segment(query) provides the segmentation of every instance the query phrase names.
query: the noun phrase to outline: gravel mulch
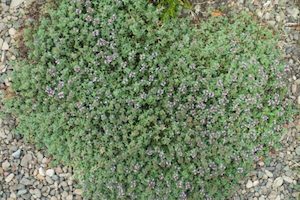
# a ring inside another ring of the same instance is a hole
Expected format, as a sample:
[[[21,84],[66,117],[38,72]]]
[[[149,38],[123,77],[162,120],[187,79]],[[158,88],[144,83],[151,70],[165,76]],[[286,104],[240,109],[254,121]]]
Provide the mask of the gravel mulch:
[[[39,199],[45,199],[55,200],[64,199],[69,200],[76,199],[81,199],[82,190],[76,188],[76,182],[73,178],[72,170],[66,167],[60,166],[51,167],[49,163],[52,159],[42,151],[29,144],[25,143],[21,137],[11,132],[11,126],[14,122],[8,119],[0,122],[0,199],[6,200]],[[258,200],[279,200],[300,199],[300,119],[293,124],[282,138],[282,148],[276,151],[270,153],[271,162],[266,164],[263,160],[255,164],[255,170],[248,175],[241,183],[233,198],[235,200],[241,199]],[[205,1],[195,0],[196,6],[195,11],[191,14],[200,13],[203,17],[207,16],[204,10],[208,7],[215,7],[224,4],[230,4],[237,9],[249,10],[259,18],[264,24],[272,27],[282,33],[282,40],[280,46],[284,50],[287,63],[287,72],[290,78],[290,96],[300,108],[300,23],[299,12],[300,2],[289,0],[234,0]],[[6,95],[6,89],[11,84],[7,77],[13,66],[9,65],[7,61],[12,61],[17,59],[19,55],[16,39],[18,35],[18,30],[22,25],[22,19],[26,12],[24,0],[0,0],[0,88]],[[34,0],[27,0],[26,3],[28,4]]]
[[[0,120],[0,200],[20,200],[27,199],[50,200],[78,200],[82,199],[82,189],[76,189],[76,180],[74,182],[72,170],[63,166],[59,166],[51,167],[50,162],[52,158],[48,156],[42,151],[32,145],[27,143],[18,135],[12,133],[11,128],[15,121],[8,119]],[[10,82],[7,76],[13,67],[8,62],[18,59],[19,54],[17,40],[19,34],[18,30],[23,25],[23,17],[27,14],[27,9],[25,9],[24,0],[0,0],[0,88],[5,96],[9,95],[8,87],[10,86]],[[33,0],[26,0],[28,6]],[[0,101],[3,97],[2,94]]]
[[[294,124],[288,129],[287,133],[283,136],[281,142],[282,146],[276,153],[275,151],[270,153],[271,162],[267,164],[262,161],[256,164],[256,168],[245,180],[241,182],[240,187],[235,196],[235,200],[241,199],[258,200],[283,200],[300,199],[300,120],[296,120]],[[239,7],[239,9],[247,10],[256,15],[261,22],[281,33],[282,37],[280,47],[284,51],[287,64],[286,67],[286,71],[289,75],[290,93],[290,97],[296,102],[298,109],[300,106],[300,22],[300,17],[299,13],[300,9],[300,1],[286,0],[239,0],[234,2],[235,6]]]

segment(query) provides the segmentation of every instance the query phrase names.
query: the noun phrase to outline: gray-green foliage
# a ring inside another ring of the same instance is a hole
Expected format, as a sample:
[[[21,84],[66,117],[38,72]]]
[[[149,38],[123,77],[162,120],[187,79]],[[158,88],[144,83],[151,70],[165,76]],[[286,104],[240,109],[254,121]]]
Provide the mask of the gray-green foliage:
[[[8,110],[17,116],[19,122],[17,130],[29,139],[46,148],[57,160],[73,167],[85,190],[86,199],[202,199],[210,197],[214,199],[223,199],[230,195],[230,190],[251,168],[253,161],[266,154],[269,148],[277,144],[282,125],[291,117],[291,105],[285,100],[286,88],[283,80],[284,66],[281,62],[277,44],[277,37],[271,31],[261,27],[247,14],[217,17],[201,23],[199,28],[195,28],[187,20],[179,19],[161,23],[158,11],[144,0],[132,0],[74,1],[62,0],[58,9],[51,12],[50,17],[43,19],[38,29],[28,43],[31,49],[28,59],[17,63],[13,78],[13,88],[18,96],[6,103]]]

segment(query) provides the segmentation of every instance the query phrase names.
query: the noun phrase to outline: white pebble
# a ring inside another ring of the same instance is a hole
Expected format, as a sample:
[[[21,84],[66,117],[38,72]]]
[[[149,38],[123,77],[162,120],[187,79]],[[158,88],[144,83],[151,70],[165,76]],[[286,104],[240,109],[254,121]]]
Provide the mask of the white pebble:
[[[40,167],[39,169],[39,173],[41,176],[45,176],[46,174],[45,170],[43,169],[45,168]]]
[[[259,181],[257,180],[253,182],[253,187],[257,186],[259,183]]]
[[[8,184],[14,177],[14,174],[9,174],[11,175],[8,175],[5,179],[5,180]]]
[[[9,35],[13,37],[16,33],[16,30],[14,28],[10,28],[9,31]]]
[[[277,188],[281,186],[283,183],[283,178],[281,177],[279,177],[275,179],[273,184],[273,188]]]
[[[251,180],[248,180],[247,185],[246,183],[246,188],[250,188],[253,187],[253,184]]]
[[[286,183],[291,183],[292,184],[294,182],[293,179],[287,176],[283,176],[284,181],[288,182]]]
[[[54,170],[53,169],[50,169],[46,170],[46,175],[50,177],[52,177],[54,174]]]
[[[9,46],[7,42],[5,41],[4,40],[2,47],[3,52],[4,50],[8,50],[9,48]]]
[[[266,170],[265,169],[265,173],[268,177],[272,178],[270,177],[273,177],[273,175],[270,171]]]

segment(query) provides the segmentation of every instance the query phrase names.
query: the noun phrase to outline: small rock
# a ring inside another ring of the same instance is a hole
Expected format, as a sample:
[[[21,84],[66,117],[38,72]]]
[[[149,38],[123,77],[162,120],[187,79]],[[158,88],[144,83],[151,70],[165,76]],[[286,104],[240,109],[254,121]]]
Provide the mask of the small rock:
[[[0,22],[0,32],[6,29],[6,27],[5,23]],[[0,46],[1,46],[1,45],[0,44]]]
[[[39,189],[35,189],[30,192],[37,198],[40,198],[41,196],[41,191]]]
[[[286,183],[291,183],[292,184],[294,182],[293,179],[287,176],[283,176],[284,181],[288,182]]]
[[[33,181],[26,178],[22,178],[20,182],[20,184],[25,185],[26,186],[34,184],[33,183]]]
[[[10,165],[10,164],[7,160],[3,162],[2,165],[3,170],[6,171],[9,169]]]
[[[66,198],[66,200],[73,200],[73,195],[68,195]]]
[[[253,187],[253,184],[251,180],[248,180],[247,185],[246,183],[246,188],[250,188]]]
[[[273,175],[269,170],[265,170],[265,174],[269,177],[271,177],[269,178],[273,177]]]
[[[264,17],[266,20],[269,20],[271,15],[269,14],[271,13],[266,13]]]
[[[265,200],[265,197],[264,196],[260,196],[258,200]]]
[[[46,176],[46,180],[48,184],[52,185],[54,182],[50,177]]]
[[[83,193],[83,190],[81,189],[75,189],[74,192],[76,195],[80,195],[80,197]]]
[[[52,196],[50,200],[59,200],[54,196]]]
[[[16,199],[17,197],[17,196],[13,191],[10,195],[11,200],[12,199]]]
[[[13,9],[21,5],[25,0],[12,0],[10,6],[11,9]]]
[[[262,9],[258,9],[257,8],[256,13],[259,18],[262,18],[263,14],[264,13],[260,10]]]
[[[44,176],[46,176],[46,173],[43,167],[40,167],[39,170],[39,175]]]
[[[259,181],[257,180],[253,182],[253,187],[257,186],[259,183]]]
[[[55,173],[53,169],[49,169],[46,171],[46,175],[50,177],[52,177],[54,174]]]
[[[297,84],[293,84],[292,87],[292,92],[295,96],[297,92]]]
[[[13,153],[12,156],[17,159],[19,159],[21,154],[21,150],[19,149]]]
[[[271,26],[275,26],[276,22],[273,20],[268,21],[266,22]]]
[[[300,146],[298,146],[295,151],[298,156],[300,156]],[[299,97],[298,100],[299,101]],[[299,104],[300,104],[300,103],[299,103]]]
[[[300,106],[300,96],[298,96],[297,101],[297,102]]]
[[[62,198],[66,198],[68,195],[69,194],[65,191],[64,190],[61,194]]]
[[[39,152],[38,152],[36,156],[37,156],[37,159],[39,163],[41,163],[43,158],[43,154]]]
[[[261,168],[262,167],[264,166],[264,162],[263,161],[259,161],[258,164]]]
[[[8,50],[9,48],[9,46],[7,42],[5,40],[2,45],[2,48],[1,48],[4,52],[4,50]]]
[[[26,154],[26,156],[25,154],[21,161],[21,166],[26,167],[28,166],[29,162],[33,161],[32,160],[32,156],[30,154]]]
[[[261,190],[262,195],[263,194],[267,194],[268,192],[268,191],[267,187],[262,187]]]
[[[272,191],[269,195],[268,198],[271,200],[271,199],[275,199],[277,196],[277,192],[276,191]]]
[[[275,179],[273,184],[273,188],[277,188],[281,186],[283,183],[283,178],[281,177],[279,177]]]
[[[2,49],[3,42],[4,42],[2,38],[0,38],[0,46]],[[0,32],[1,32],[1,31],[0,30]]]
[[[277,22],[281,22],[282,20],[281,16],[280,15],[276,15],[275,19],[276,19]]]
[[[19,196],[23,195],[27,193],[27,190],[25,189],[21,190],[20,189],[17,193],[17,196]]]
[[[41,181],[45,179],[45,176],[40,175],[42,174],[37,174],[36,178]]]
[[[16,33],[16,30],[14,28],[10,28],[9,30],[9,34],[12,38]]]
[[[48,158],[44,157],[42,160],[43,165],[44,164],[48,164],[50,160]]]
[[[299,18],[298,17],[299,11],[300,10],[296,7],[292,8],[287,8],[287,12],[295,19]]]
[[[11,174],[6,177],[5,180],[8,184],[14,177],[14,174],[11,173]]]

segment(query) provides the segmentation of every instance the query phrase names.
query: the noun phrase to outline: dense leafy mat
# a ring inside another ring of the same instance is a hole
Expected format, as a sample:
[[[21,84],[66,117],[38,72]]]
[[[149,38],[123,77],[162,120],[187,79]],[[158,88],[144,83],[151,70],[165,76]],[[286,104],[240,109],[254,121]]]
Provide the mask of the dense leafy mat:
[[[171,19],[163,24],[159,19],[160,13],[144,0],[133,0],[73,1],[63,0],[57,9],[49,12],[50,16],[42,20],[40,26],[26,42],[31,51],[27,60],[17,62],[13,78],[13,88],[18,96],[6,102],[7,112],[11,112],[18,117],[18,131],[42,147],[46,146],[48,150],[57,160],[73,167],[85,190],[86,199],[202,199],[208,197],[223,199],[230,195],[230,190],[249,170],[255,160],[264,155],[270,147],[276,145],[281,132],[281,125],[291,118],[292,110],[289,102],[285,99],[286,89],[283,76],[285,67],[281,62],[277,44],[278,37],[269,30],[261,27],[247,14],[213,17],[196,28],[184,19]]]

